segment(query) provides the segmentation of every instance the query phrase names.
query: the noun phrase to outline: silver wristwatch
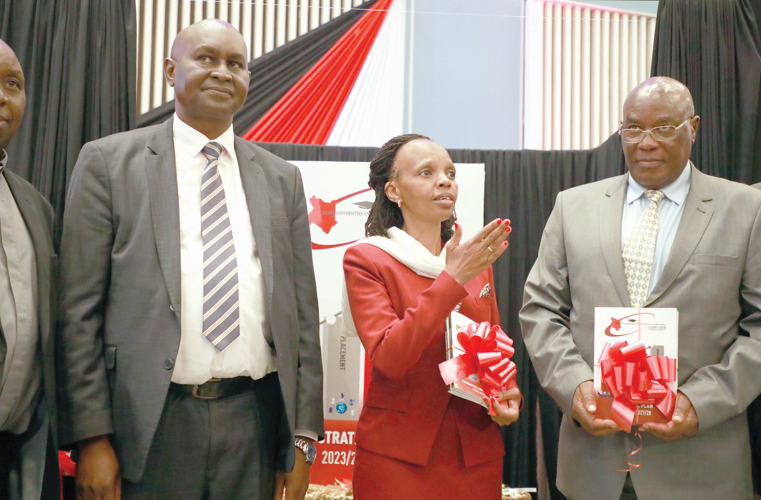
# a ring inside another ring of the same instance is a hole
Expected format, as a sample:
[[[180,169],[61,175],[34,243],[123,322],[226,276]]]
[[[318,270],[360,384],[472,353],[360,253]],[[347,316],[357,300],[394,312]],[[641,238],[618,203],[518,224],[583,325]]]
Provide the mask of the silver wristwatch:
[[[295,438],[295,446],[299,448],[304,454],[306,458],[307,465],[311,466],[314,462],[316,460],[317,454],[316,446],[311,442],[299,437]]]

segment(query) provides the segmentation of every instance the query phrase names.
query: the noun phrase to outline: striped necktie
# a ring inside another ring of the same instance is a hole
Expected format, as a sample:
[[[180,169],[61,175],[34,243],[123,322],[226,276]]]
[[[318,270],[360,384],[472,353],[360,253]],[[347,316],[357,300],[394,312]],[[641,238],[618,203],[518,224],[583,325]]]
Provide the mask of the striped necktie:
[[[210,142],[201,150],[208,160],[202,175],[201,196],[201,224],[203,244],[203,334],[218,350],[223,351],[240,335],[239,288],[237,261],[223,183],[218,168],[219,157],[224,147],[215,142]]]
[[[649,205],[646,211],[640,216],[625,243],[622,254],[628,290],[632,307],[642,307],[648,298],[657,237],[659,216],[658,209],[658,204],[664,197],[664,193],[659,190],[647,190],[644,194],[649,200]]]

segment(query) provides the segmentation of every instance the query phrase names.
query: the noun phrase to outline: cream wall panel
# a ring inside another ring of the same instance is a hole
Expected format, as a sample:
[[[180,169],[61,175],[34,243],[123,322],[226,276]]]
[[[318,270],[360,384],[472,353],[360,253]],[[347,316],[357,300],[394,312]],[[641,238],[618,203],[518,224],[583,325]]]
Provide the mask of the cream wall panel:
[[[526,0],[524,32],[524,108],[523,123],[524,147],[536,148],[539,143],[546,149],[585,149],[595,147],[605,141],[618,128],[623,102],[631,89],[648,77],[651,64],[655,19],[652,15],[558,0]],[[537,89],[542,89],[542,98],[536,97]]]

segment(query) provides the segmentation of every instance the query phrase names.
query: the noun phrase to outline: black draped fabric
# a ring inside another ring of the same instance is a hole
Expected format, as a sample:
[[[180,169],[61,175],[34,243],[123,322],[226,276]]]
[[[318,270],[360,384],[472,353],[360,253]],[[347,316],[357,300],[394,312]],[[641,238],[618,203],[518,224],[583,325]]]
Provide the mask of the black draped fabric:
[[[757,17],[761,12],[758,0],[660,0],[655,35],[651,74],[672,77],[684,83],[692,93],[697,113],[702,119],[692,158],[697,167],[706,173],[745,183],[761,182],[761,46]]]
[[[283,97],[289,89],[316,64],[377,0],[370,0],[344,14],[250,62],[251,77],[247,99],[242,108],[234,117],[234,129],[236,134],[242,136],[271,108]],[[174,99],[138,117],[137,126],[142,127],[162,122],[169,118],[174,111]]]
[[[53,204],[60,229],[67,183],[81,147],[85,142],[133,128],[135,123],[135,42],[136,36],[134,0],[0,0],[0,37],[15,50],[25,74],[27,103],[23,122],[9,148],[9,168],[31,182]]]
[[[454,163],[484,163],[486,172],[484,220],[510,218],[513,229],[508,250],[495,264],[495,285],[503,326],[515,342],[516,351],[514,359],[518,369],[518,381],[525,400],[524,411],[517,422],[503,430],[506,450],[503,479],[505,483],[514,486],[537,486],[537,466],[536,429],[539,424],[542,428],[545,462],[553,500],[564,498],[554,486],[557,457],[558,434],[561,414],[555,403],[540,387],[523,343],[518,318],[523,296],[523,285],[537,255],[543,228],[550,214],[557,194],[564,189],[624,173],[625,167],[619,136],[615,133],[599,148],[582,151],[529,151],[449,150]],[[370,161],[378,149],[258,143],[263,147],[286,160],[337,161]],[[537,402],[541,408],[541,422],[537,422]]]
[[[684,82],[692,92],[697,112],[702,119],[697,141],[692,154],[693,161],[704,172],[744,183],[756,183],[761,181],[761,37],[759,33],[759,20],[761,16],[761,0],[661,0],[659,5],[653,57],[652,74],[669,76]],[[761,396],[747,408],[754,464],[754,490],[761,493]]]

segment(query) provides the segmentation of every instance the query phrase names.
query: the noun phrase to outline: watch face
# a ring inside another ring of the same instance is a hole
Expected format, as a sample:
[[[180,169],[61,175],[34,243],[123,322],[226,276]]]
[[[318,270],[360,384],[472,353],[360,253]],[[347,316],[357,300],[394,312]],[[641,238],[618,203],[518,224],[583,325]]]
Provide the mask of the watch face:
[[[316,446],[313,444],[309,444],[307,447],[306,457],[307,461],[311,464],[316,460],[317,454]]]

